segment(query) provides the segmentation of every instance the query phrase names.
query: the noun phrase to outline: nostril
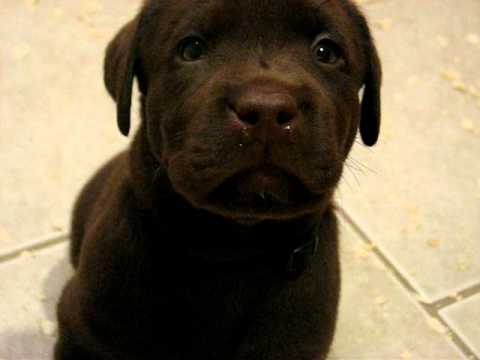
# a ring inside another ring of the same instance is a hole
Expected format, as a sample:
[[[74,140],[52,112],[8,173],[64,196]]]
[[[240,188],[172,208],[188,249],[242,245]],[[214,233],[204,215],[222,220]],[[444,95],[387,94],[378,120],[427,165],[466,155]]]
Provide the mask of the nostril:
[[[237,110],[235,106],[228,102],[227,105],[230,111],[234,113],[238,118],[241,121],[247,124],[251,125],[255,125],[259,122],[260,118],[260,116],[258,112],[254,110],[250,110],[244,109]]]
[[[290,122],[291,122],[294,117],[294,116],[292,113],[284,111],[282,111],[278,113],[277,118],[277,123],[280,125],[284,125]]]
[[[241,113],[243,114],[237,113],[240,120],[250,125],[256,125],[259,121],[259,113],[255,111],[247,111],[249,112]]]

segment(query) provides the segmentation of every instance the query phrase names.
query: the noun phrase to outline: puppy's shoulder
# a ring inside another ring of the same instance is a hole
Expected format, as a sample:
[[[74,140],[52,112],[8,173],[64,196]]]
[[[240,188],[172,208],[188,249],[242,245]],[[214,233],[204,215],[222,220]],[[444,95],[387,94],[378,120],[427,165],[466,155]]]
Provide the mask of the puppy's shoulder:
[[[118,197],[119,191],[123,188],[129,187],[128,152],[122,152],[109,161],[96,172],[83,188],[75,204],[73,212],[72,234],[74,237],[77,232],[83,233],[88,224],[97,217],[101,211]]]

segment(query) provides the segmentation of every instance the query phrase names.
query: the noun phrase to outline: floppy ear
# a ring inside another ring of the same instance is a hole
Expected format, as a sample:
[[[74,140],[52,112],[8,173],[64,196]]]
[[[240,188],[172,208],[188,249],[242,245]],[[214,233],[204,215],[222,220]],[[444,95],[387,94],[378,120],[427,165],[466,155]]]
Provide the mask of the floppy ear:
[[[373,146],[377,141],[379,136],[381,119],[381,91],[382,73],[380,60],[377,51],[373,42],[370,37],[367,47],[367,68],[364,83],[364,89],[361,107],[360,132],[364,144],[368,146]]]
[[[117,119],[119,130],[123,135],[128,136],[130,128],[130,115],[132,91],[134,78],[136,72],[138,57],[138,51],[140,39],[140,22],[141,18],[140,15],[124,26],[110,43],[107,48],[104,64],[104,81],[108,91],[117,104]]]

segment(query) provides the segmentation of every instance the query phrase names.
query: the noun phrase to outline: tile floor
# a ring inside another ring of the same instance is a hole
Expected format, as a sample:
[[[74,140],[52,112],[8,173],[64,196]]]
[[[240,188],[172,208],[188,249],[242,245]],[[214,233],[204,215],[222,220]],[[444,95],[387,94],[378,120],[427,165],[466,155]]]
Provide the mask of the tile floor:
[[[384,65],[383,115],[384,120],[380,144],[372,150],[356,145],[337,197],[341,207],[342,237],[343,290],[338,331],[330,359],[344,360],[480,360],[480,161],[480,2],[476,0],[362,0],[362,4],[370,20]],[[55,337],[54,307],[63,284],[71,274],[66,258],[69,214],[73,200],[88,176],[107,158],[129,143],[117,133],[114,121],[114,107],[103,88],[101,70],[104,45],[138,8],[140,1],[118,0],[65,1],[47,0],[3,0],[0,10],[0,39],[2,43],[0,62],[0,225],[0,360],[48,360]]]

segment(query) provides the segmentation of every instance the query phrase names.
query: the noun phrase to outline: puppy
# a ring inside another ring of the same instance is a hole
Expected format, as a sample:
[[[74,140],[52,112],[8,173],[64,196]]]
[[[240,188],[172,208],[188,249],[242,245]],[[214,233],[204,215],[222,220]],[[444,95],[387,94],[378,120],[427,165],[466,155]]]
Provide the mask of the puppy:
[[[136,77],[141,94],[142,122],[129,149],[106,164],[85,187],[75,206],[72,227],[71,260],[77,272],[65,287],[58,307],[59,337],[55,350],[55,360],[142,360],[146,359],[297,360],[326,359],[334,333],[340,284],[337,245],[337,228],[332,197],[358,129],[366,146],[375,144],[379,135],[381,66],[365,19],[349,0],[146,0],[138,16],[120,30],[106,50],[105,84],[117,104],[119,129],[125,136],[129,133],[132,84]]]

